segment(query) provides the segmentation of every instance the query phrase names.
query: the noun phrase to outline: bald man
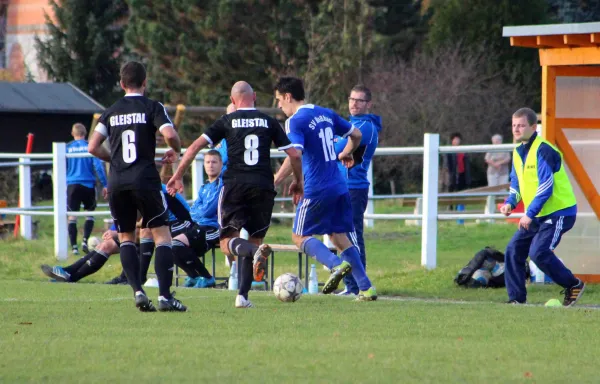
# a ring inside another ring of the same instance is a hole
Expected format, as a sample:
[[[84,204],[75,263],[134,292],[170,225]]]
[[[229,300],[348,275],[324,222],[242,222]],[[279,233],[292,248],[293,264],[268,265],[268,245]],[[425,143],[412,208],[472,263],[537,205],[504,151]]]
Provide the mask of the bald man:
[[[288,155],[293,170],[294,180],[289,188],[296,202],[301,198],[303,191],[303,179],[301,159],[301,153],[293,147],[277,120],[255,109],[256,94],[247,82],[239,81],[232,86],[230,99],[236,110],[223,116],[213,123],[186,151],[175,173],[167,185],[169,193],[175,193],[183,188],[182,178],[185,171],[200,150],[209,145],[214,145],[225,139],[227,143],[228,167],[223,176],[223,187],[219,199],[220,248],[228,255],[237,256],[241,264],[241,273],[239,281],[239,292],[235,301],[235,308],[250,308],[254,307],[247,297],[253,280],[262,282],[267,265],[267,259],[272,249],[263,240],[270,225],[275,195],[273,172],[271,165],[270,152],[271,142]],[[239,237],[242,227],[248,231],[250,238],[246,240]],[[165,156],[167,162],[178,157],[171,150]]]

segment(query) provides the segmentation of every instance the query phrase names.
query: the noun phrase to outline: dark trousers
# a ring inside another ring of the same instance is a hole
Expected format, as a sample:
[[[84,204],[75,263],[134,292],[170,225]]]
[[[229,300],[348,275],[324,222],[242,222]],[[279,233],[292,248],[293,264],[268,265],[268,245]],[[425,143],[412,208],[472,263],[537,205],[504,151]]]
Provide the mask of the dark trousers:
[[[569,269],[565,267],[555,254],[554,250],[559,243],[563,234],[572,228],[575,224],[576,216],[555,216],[541,221],[534,218],[528,230],[520,229],[516,232],[507,246],[505,258],[505,279],[509,300],[526,301],[526,276],[525,265],[528,255],[539,268],[555,282],[562,287],[569,288],[577,284],[577,280]]]
[[[351,200],[353,215],[353,222],[355,230],[356,238],[352,239],[352,234],[350,237],[353,243],[359,247],[362,264],[366,267],[366,254],[363,235],[364,225],[364,215],[368,202],[368,188],[364,189],[349,189]],[[350,273],[344,277],[344,283],[348,291],[358,294],[359,290],[357,283]]]

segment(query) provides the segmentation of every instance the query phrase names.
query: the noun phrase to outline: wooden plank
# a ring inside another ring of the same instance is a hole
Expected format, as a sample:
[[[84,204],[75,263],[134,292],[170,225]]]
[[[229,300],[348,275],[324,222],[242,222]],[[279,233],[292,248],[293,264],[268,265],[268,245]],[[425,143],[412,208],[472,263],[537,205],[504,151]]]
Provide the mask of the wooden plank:
[[[580,47],[578,48],[564,48],[542,49],[539,50],[540,60],[540,65],[545,66],[581,65],[589,65],[600,64],[600,47]]]
[[[546,47],[553,48],[561,48],[566,46],[566,45],[564,41],[563,35],[547,35],[543,36],[537,36],[536,38],[537,46],[540,48]]]
[[[542,119],[543,123],[542,130],[542,136],[547,140],[554,144],[555,140],[555,125],[556,103],[556,71],[554,67],[544,66],[542,68]]]
[[[513,36],[515,37],[510,37],[510,42],[511,46],[521,47],[538,48],[537,40],[535,36]]]
[[[556,76],[575,77],[600,77],[600,67],[594,66],[559,66],[555,68],[556,72]]]
[[[556,144],[563,154],[563,157],[570,170],[597,217],[600,219],[600,197],[593,183],[579,159],[561,129],[556,132]]]
[[[588,274],[575,274],[575,276],[583,281],[583,282],[588,283],[596,284],[600,283],[600,275]]]
[[[600,119],[588,118],[555,118],[555,125],[557,129],[569,128],[586,129],[600,129]]]
[[[589,34],[572,34],[568,35],[563,35],[564,44],[568,45],[569,46],[595,46],[596,44],[591,41],[591,35]]]

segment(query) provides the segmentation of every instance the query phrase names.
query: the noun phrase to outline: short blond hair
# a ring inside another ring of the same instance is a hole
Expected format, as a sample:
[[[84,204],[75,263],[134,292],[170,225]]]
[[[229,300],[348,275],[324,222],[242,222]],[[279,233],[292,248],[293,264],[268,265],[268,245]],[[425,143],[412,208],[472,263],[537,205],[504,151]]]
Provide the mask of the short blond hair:
[[[75,123],[72,127],[72,133],[77,135],[78,136],[86,136],[87,132],[87,130],[85,126],[81,123]]]

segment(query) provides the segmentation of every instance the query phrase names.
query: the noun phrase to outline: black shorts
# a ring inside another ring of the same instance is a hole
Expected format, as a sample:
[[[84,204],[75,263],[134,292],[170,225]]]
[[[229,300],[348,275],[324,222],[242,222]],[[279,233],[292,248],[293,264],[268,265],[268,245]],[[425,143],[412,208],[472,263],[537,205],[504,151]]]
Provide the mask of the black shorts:
[[[172,239],[180,234],[187,233],[185,232],[189,230],[188,229],[192,228],[194,224],[190,221],[186,221],[176,220],[177,221],[173,221],[169,222]]]
[[[230,236],[232,232],[238,232],[244,227],[251,237],[264,238],[270,225],[276,192],[272,189],[249,184],[225,184],[219,197],[219,206],[218,213],[219,223],[221,227],[220,238],[226,238]]]
[[[80,184],[72,184],[67,186],[67,205],[69,211],[79,211],[82,202],[84,206],[84,210],[89,211],[94,211],[96,207],[96,192],[95,188],[89,188],[84,186]]]
[[[169,219],[166,201],[162,191],[156,190],[123,190],[109,193],[109,202],[111,214],[118,233],[135,232],[138,210],[142,217],[142,228],[155,228],[163,226],[168,226]]]
[[[201,226],[197,224],[192,224],[194,225],[187,229],[184,233],[188,240],[189,246],[194,252],[198,256],[204,255],[208,250],[214,247],[219,240],[219,230],[213,227],[205,226]]]

